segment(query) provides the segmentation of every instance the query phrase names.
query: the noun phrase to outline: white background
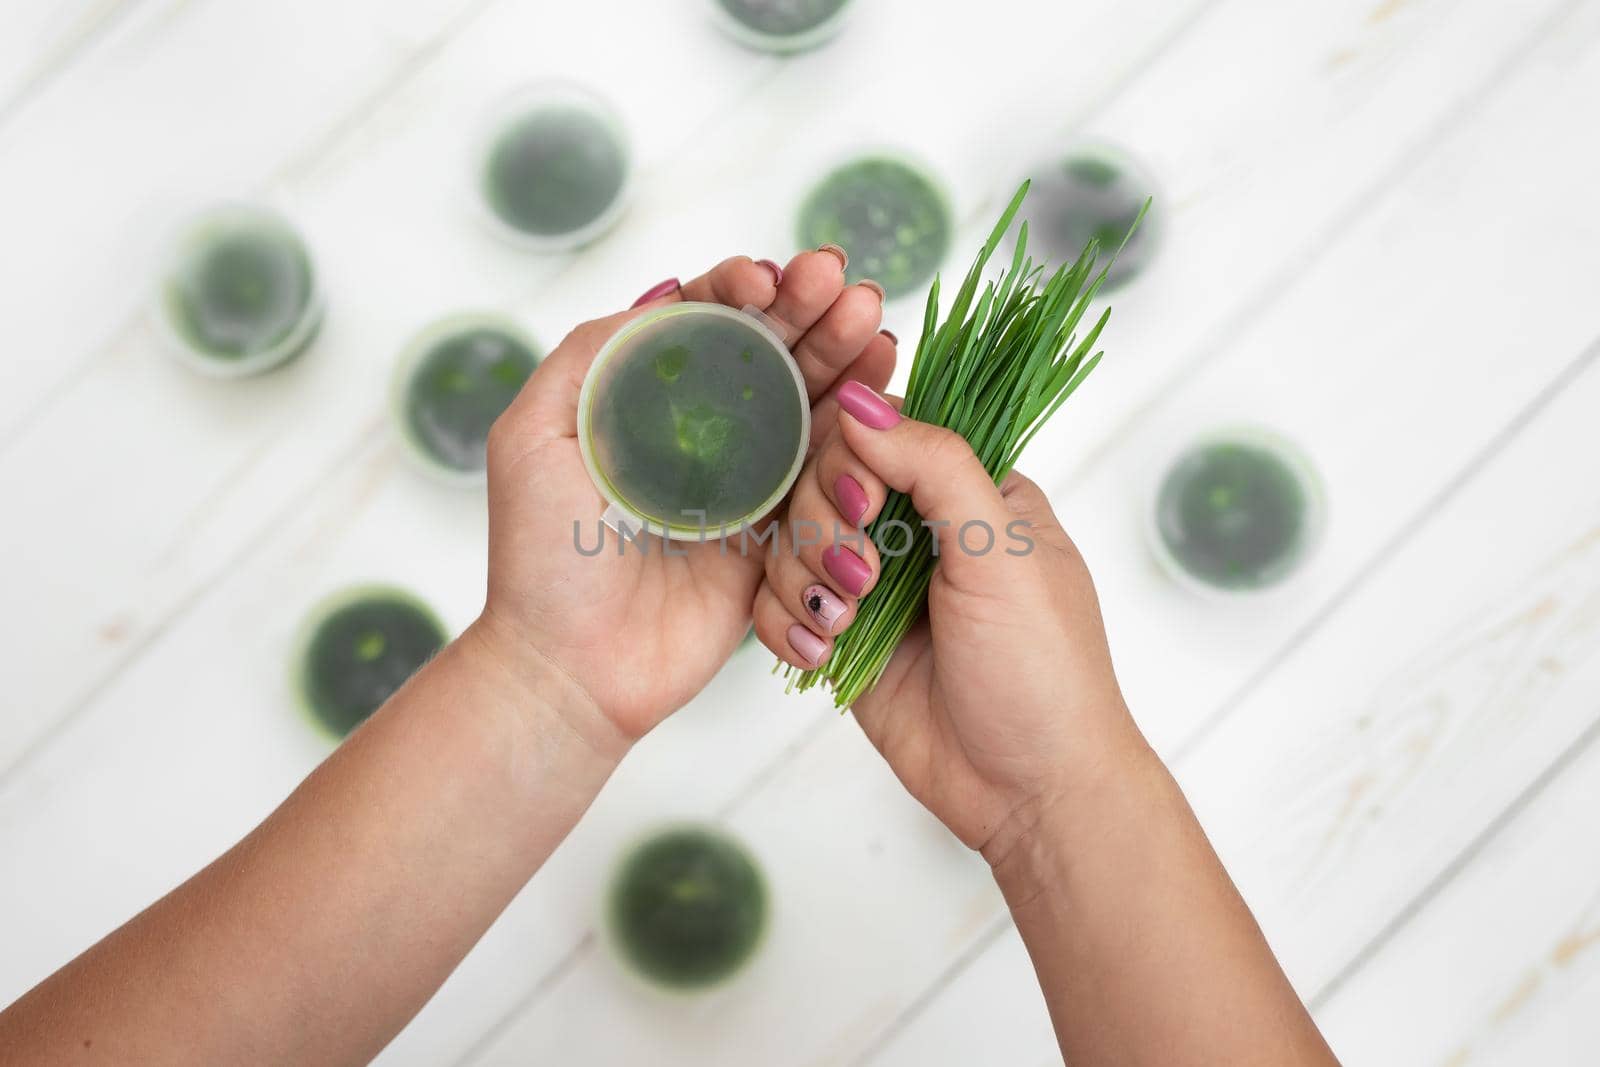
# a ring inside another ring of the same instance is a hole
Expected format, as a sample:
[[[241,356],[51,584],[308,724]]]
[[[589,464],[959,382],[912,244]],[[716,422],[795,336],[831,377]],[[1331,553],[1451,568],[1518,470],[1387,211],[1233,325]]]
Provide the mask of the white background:
[[[1096,575],[1130,705],[1175,770],[1296,984],[1349,1064],[1579,1064],[1600,1034],[1600,482],[1600,5],[1582,0],[1072,0],[862,0],[844,35],[819,52],[787,60],[746,51],[716,33],[701,3],[496,0],[5,0],[0,37],[0,1002],[8,1001],[223,849],[269,810],[326,751],[292,706],[286,659],[306,606],[353,580],[399,581],[463,626],[482,596],[482,495],[438,487],[410,469],[385,420],[387,377],[404,338],[434,316],[476,306],[507,309],[549,345],[578,320],[624,306],[652,284],[738,252],[787,259],[796,200],[820,169],[861,145],[906,149],[944,177],[962,225],[949,268],[961,269],[1026,162],[1082,134],[1123,143],[1161,179],[1166,242],[1146,274],[1116,296],[1105,364],[1022,464],[1049,489]],[[849,718],[783,692],[761,650],[745,650],[703,696],[640,746],[581,826],[383,1059],[398,1063],[1031,1064],[1057,1056],[1031,971],[984,869],[900,792]],[[1300,583],[1265,602],[1199,600],[1162,578],[1141,539],[1152,467],[1189,432],[1238,419],[1276,425],[1304,443],[1324,473],[1332,505],[1328,540]],[[294,215],[313,242],[331,305],[324,333],[303,360],[256,381],[203,381],[166,358],[144,310],[158,247],[173,219],[221,195],[262,197]],[[747,979],[706,1001],[661,1001],[621,979],[591,934],[597,894],[618,846],[653,820],[682,814],[721,819],[753,843],[776,887],[775,934]],[[535,256],[502,247],[475,225],[462,188],[468,134],[481,109],[519,82],[554,75],[588,82],[615,100],[641,159],[636,200],[617,231],[577,256]],[[915,300],[892,304],[887,321],[910,350],[921,317]]]

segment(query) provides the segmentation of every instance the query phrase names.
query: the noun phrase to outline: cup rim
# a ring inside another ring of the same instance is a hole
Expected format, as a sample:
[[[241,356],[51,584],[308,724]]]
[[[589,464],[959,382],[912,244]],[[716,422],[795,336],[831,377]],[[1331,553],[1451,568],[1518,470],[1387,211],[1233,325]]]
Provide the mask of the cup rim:
[[[639,315],[623,325],[601,346],[584,378],[578,400],[577,429],[580,452],[591,481],[606,503],[635,529],[678,541],[719,541],[735,534],[775,509],[792,488],[803,467],[809,448],[811,425],[810,401],[803,375],[784,341],[759,317],[756,309],[742,310],[713,302],[679,301]],[[645,327],[666,318],[688,314],[712,314],[742,322],[766,339],[789,371],[794,382],[802,419],[795,457],[778,487],[756,508],[735,522],[709,527],[684,527],[645,516],[623,499],[600,470],[595,459],[589,431],[595,387],[600,372],[620,346]]]
[[[284,212],[261,202],[229,199],[217,201],[186,215],[169,233],[160,260],[161,266],[147,301],[165,349],[181,364],[211,378],[236,379],[263,373],[303,352],[323,323],[326,305],[314,252],[301,229]],[[289,332],[274,346],[234,359],[213,356],[188,339],[173,321],[166,292],[183,258],[190,252],[204,229],[219,224],[251,223],[278,230],[296,245],[306,264],[309,286],[307,302]]]
[[[856,0],[844,0],[839,9],[814,26],[791,34],[775,34],[757,30],[740,21],[720,0],[707,0],[712,19],[723,32],[738,43],[754,50],[779,55],[795,54],[819,47],[837,35],[853,12]]]
[[[1148,480],[1145,496],[1143,523],[1146,543],[1167,576],[1184,589],[1212,600],[1247,601],[1273,597],[1298,583],[1325,538],[1329,508],[1322,474],[1306,450],[1286,435],[1265,425],[1249,422],[1230,422],[1187,436],[1180,445],[1168,449]],[[1306,496],[1305,535],[1296,560],[1280,577],[1261,585],[1231,587],[1212,584],[1188,572],[1170,550],[1162,536],[1158,516],[1161,489],[1179,461],[1191,454],[1214,444],[1248,444],[1267,451],[1287,465]]]
[[[412,431],[405,410],[408,389],[424,356],[446,337],[475,328],[489,328],[514,338],[533,353],[535,371],[546,355],[530,332],[510,314],[490,309],[464,309],[434,318],[413,332],[402,346],[391,374],[389,404],[390,423],[405,452],[419,470],[440,483],[465,488],[483,487],[487,480],[487,468],[464,469],[447,466],[432,455]]]
[[[746,976],[756,965],[767,943],[774,919],[775,903],[772,885],[759,855],[747,840],[718,822],[694,818],[669,818],[638,829],[625,838],[608,865],[598,897],[595,922],[601,945],[616,967],[633,983],[653,995],[677,1001],[703,997],[720,991]],[[633,961],[624,948],[615,924],[613,904],[614,894],[626,866],[645,846],[660,837],[677,832],[690,832],[714,839],[730,846],[747,859],[755,874],[762,901],[761,925],[744,958],[723,976],[695,984],[673,985],[649,975]]]
[[[586,85],[571,79],[551,78],[526,82],[503,93],[479,118],[472,138],[467,179],[475,215],[488,231],[501,240],[524,251],[551,253],[574,251],[594,242],[615,226],[630,203],[636,175],[636,162],[633,142],[623,118],[611,101]],[[497,140],[514,121],[557,103],[572,106],[597,119],[612,136],[623,157],[623,180],[611,202],[593,219],[578,228],[561,234],[535,234],[519,229],[501,217],[490,202],[485,185],[485,170]]]

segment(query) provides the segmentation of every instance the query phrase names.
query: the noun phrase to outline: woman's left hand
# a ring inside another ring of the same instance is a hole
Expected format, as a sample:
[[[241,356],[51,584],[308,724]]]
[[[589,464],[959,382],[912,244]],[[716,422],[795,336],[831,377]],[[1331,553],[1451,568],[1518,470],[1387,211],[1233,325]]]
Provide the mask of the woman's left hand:
[[[844,284],[843,255],[824,250],[801,253],[784,268],[743,257],[729,258],[705,274],[633,309],[579,325],[544,361],[490,433],[488,460],[489,568],[486,608],[473,630],[511,670],[531,679],[547,678],[551,665],[574,681],[601,722],[575,724],[581,731],[614,729],[612,736],[589,737],[590,742],[625,747],[705,687],[747,632],[770,541],[742,555],[736,542],[675,543],[669,555],[653,540],[646,553],[631,546],[619,553],[612,530],[599,554],[580,555],[573,531],[578,522],[588,552],[605,504],[586,471],[577,440],[578,397],[586,373],[603,343],[631,318],[680,299],[759,308],[789,328],[789,342],[813,403],[812,442],[823,440],[835,422],[837,387],[852,379],[882,390],[893,371],[896,355],[893,337],[879,332],[883,299],[873,286]]]

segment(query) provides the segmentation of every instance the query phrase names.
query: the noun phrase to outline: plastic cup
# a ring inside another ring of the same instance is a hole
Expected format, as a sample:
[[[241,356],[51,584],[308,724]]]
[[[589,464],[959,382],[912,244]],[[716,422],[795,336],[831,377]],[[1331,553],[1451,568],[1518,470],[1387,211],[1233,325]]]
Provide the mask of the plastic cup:
[[[823,176],[806,196],[797,215],[796,234],[802,248],[831,243],[846,249],[849,259],[845,278],[852,283],[868,277],[882,285],[889,299],[920,291],[930,282],[949,252],[955,224],[945,191],[927,169],[903,157],[887,154],[868,154],[845,163]]]
[[[736,41],[756,50],[780,54],[792,54],[820,46],[838,34],[850,13],[853,0],[709,0],[713,16],[718,25]]]
[[[1278,434],[1257,427],[1236,427],[1207,433],[1187,446],[1165,467],[1149,508],[1149,540],[1158,559],[1181,585],[1204,592],[1232,594],[1260,592],[1280,585],[1302,567],[1321,541],[1326,521],[1326,504],[1320,477],[1304,453]]]
[[[588,89],[571,83],[549,82],[525,87],[505,99],[490,113],[475,154],[473,181],[482,215],[493,232],[519,247],[539,251],[565,251],[590,243],[615,225],[625,208],[632,177],[631,149],[623,123],[609,104]]]
[[[1029,254],[1052,265],[1075,262],[1091,239],[1098,240],[1102,264],[1117,252],[1146,199],[1157,195],[1157,185],[1142,165],[1124,151],[1104,143],[1084,142],[1073,146],[1059,158],[1030,169],[1031,189],[1019,214],[1029,223]],[[1109,270],[1101,292],[1112,290],[1142,273],[1158,247],[1162,218],[1160,200],[1156,200]]]
[[[512,319],[490,312],[468,312],[445,317],[424,328],[408,342],[397,364],[390,408],[398,432],[407,450],[425,472],[454,485],[480,485],[485,481],[487,437],[494,421],[512,402],[543,356],[535,342]]]
[[[155,299],[157,318],[171,350],[185,365],[208,375],[233,378],[261,373],[292,358],[308,347],[323,319],[323,306],[312,258],[300,234],[284,217],[268,208],[244,203],[224,203],[208,209],[187,221],[172,243]]]
[[[364,586],[343,590],[324,599],[313,608],[302,627],[293,666],[295,688],[304,709],[318,728],[337,740],[352,732],[448,642],[447,630],[429,606],[409,592],[389,586]]]
[[[626,973],[657,991],[678,994],[704,993],[726,984],[748,966],[764,941],[770,918],[770,896],[762,873],[751,853],[738,840],[719,828],[698,823],[679,823],[655,829],[624,852],[608,881],[601,924],[604,945]]]
[[[714,540],[730,535],[770,512],[787,495],[802,467],[810,437],[810,406],[803,377],[773,324],[752,307],[742,311],[711,303],[683,302],[662,307],[631,321],[607,341],[595,358],[580,390],[578,416],[579,445],[589,474],[609,506],[603,518],[613,529],[644,530],[675,540]]]

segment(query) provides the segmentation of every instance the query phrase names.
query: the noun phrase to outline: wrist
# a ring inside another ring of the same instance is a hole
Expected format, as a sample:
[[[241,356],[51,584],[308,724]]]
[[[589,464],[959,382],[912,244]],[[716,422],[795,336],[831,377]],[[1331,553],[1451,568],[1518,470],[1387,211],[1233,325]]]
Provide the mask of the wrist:
[[[607,718],[585,688],[561,665],[513,629],[488,607],[458,639],[464,655],[474,663],[474,672],[491,681],[514,708],[523,730],[545,735],[554,729],[566,733],[599,761],[615,766],[631,747],[632,742]]]
[[[1172,785],[1171,775],[1130,720],[1126,731],[1119,731],[1116,739],[1094,746],[1090,757],[1079,760],[1058,787],[1043,791],[1015,808],[1004,825],[981,850],[1010,909],[1015,912],[1046,896],[1065,879],[1073,862],[1093,862],[1092,857],[1110,836],[1119,835],[1147,804],[1147,799]]]

